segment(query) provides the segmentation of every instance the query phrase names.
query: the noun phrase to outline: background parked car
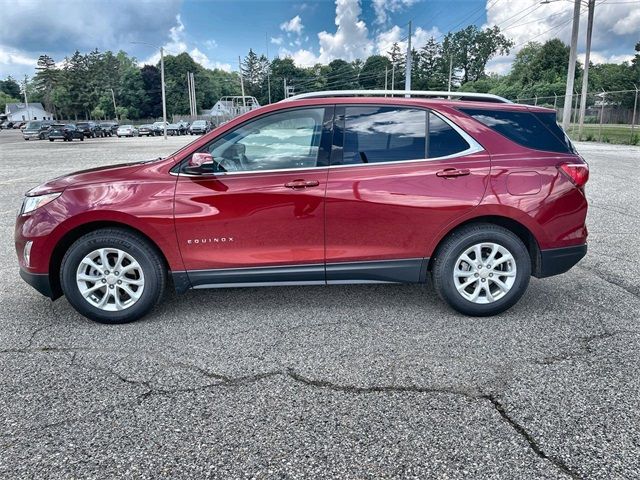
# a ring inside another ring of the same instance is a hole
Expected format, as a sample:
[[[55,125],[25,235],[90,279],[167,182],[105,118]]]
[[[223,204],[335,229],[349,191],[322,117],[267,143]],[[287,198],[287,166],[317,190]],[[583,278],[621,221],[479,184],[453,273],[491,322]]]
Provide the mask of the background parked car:
[[[119,138],[123,136],[130,137],[138,136],[138,129],[132,125],[122,125],[118,127],[117,132],[117,137]]]
[[[77,129],[84,134],[85,138],[89,138],[104,137],[104,134],[100,126],[94,122],[89,121],[87,122],[78,122],[76,125]]]
[[[153,127],[154,134],[159,136],[164,134],[164,128],[165,122],[161,121],[157,121],[159,122],[154,122]],[[166,123],[167,127],[169,124],[167,121]]]
[[[174,136],[179,135],[183,135],[187,133],[187,128],[184,124],[176,123],[172,123],[167,126],[167,134],[170,135]]]
[[[25,127],[22,131],[23,136],[24,140],[36,139],[41,140],[46,139],[48,131],[53,122],[49,121],[29,121]]]
[[[191,135],[204,134],[208,133],[211,129],[211,123],[206,120],[195,120],[189,128],[189,132]]]
[[[26,125],[26,122],[15,122],[12,128],[15,129],[20,129]]]
[[[103,122],[99,124],[101,128],[105,135],[111,137],[111,136],[116,134],[119,124],[116,122]]]
[[[76,139],[84,140],[84,133],[78,130],[74,124],[53,124],[50,128],[47,135],[48,139],[52,142],[57,139],[60,139],[64,141],[72,141]]]
[[[11,129],[13,126],[14,122],[10,121],[5,121],[0,124],[0,129]]]
[[[143,124],[145,125],[141,125],[138,129],[138,132],[139,136],[151,136],[155,135],[155,132],[152,124]]]

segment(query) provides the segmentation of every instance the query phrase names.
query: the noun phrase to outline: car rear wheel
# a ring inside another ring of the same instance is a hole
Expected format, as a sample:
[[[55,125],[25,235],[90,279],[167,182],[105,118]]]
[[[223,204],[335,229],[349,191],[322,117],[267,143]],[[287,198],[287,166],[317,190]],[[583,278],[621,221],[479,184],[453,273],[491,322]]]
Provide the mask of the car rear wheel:
[[[135,321],[149,312],[158,302],[162,296],[166,284],[167,274],[163,261],[157,252],[145,239],[134,233],[121,229],[99,229],[85,235],[73,243],[63,258],[60,275],[62,288],[68,300],[77,311],[88,318],[101,323],[119,324]]]
[[[432,277],[435,288],[440,297],[456,310],[464,314],[474,316],[488,316],[498,314],[507,310],[517,302],[527,289],[531,272],[531,261],[527,248],[516,234],[502,227],[491,224],[476,224],[464,227],[452,233],[437,250],[432,269]]]

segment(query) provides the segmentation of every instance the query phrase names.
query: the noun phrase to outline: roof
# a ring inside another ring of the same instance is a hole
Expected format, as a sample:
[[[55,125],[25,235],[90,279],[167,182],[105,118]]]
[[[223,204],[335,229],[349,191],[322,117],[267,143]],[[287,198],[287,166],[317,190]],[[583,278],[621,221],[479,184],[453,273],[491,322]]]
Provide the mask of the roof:
[[[22,110],[24,110],[28,107],[23,103],[9,103],[5,105],[9,114],[12,114],[16,112]],[[40,102],[34,102],[36,103],[29,102],[28,105],[29,108],[39,109],[44,111],[45,110],[43,106]]]
[[[408,107],[413,106],[432,108],[442,107],[457,108],[482,108],[496,110],[525,111],[553,112],[553,109],[549,109],[544,107],[513,103],[501,103],[489,101],[445,99],[441,98],[409,97],[411,98],[401,97],[357,96],[353,97],[343,96],[339,97],[326,97],[304,98],[283,102],[278,102],[270,105],[269,107],[278,105],[283,106],[295,106],[332,105],[330,104],[343,105],[374,104],[379,105],[402,106]]]

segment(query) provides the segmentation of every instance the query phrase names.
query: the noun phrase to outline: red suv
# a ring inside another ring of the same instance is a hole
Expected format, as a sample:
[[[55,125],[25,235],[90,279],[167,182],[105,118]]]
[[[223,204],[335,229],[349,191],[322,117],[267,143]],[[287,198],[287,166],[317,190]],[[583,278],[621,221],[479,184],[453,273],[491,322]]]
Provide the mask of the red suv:
[[[88,170],[58,178],[27,192],[16,226],[14,237],[23,278],[41,293],[55,300],[63,294],[80,313],[98,322],[121,323],[141,318],[160,300],[170,275],[176,290],[267,285],[313,285],[363,283],[421,283],[431,276],[436,291],[451,307],[467,315],[494,315],[514,305],[527,289],[530,276],[543,277],[566,272],[586,254],[586,201],[584,189],[589,169],[556,122],[554,110],[515,104],[491,95],[461,94],[454,100],[433,97],[439,92],[414,92],[411,98],[384,97],[381,92],[356,92],[306,94],[255,110],[214,130],[165,159]]]

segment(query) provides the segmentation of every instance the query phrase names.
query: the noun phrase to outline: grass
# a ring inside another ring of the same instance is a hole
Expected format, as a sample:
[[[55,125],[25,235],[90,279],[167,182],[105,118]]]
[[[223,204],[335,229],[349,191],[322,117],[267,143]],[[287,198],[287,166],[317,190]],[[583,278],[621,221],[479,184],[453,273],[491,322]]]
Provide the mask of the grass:
[[[640,126],[636,125],[632,135],[631,125],[608,124],[602,126],[601,130],[599,125],[585,124],[583,128],[581,140],[616,144],[633,145],[640,145]],[[572,124],[567,131],[572,140],[578,140],[578,124]]]

